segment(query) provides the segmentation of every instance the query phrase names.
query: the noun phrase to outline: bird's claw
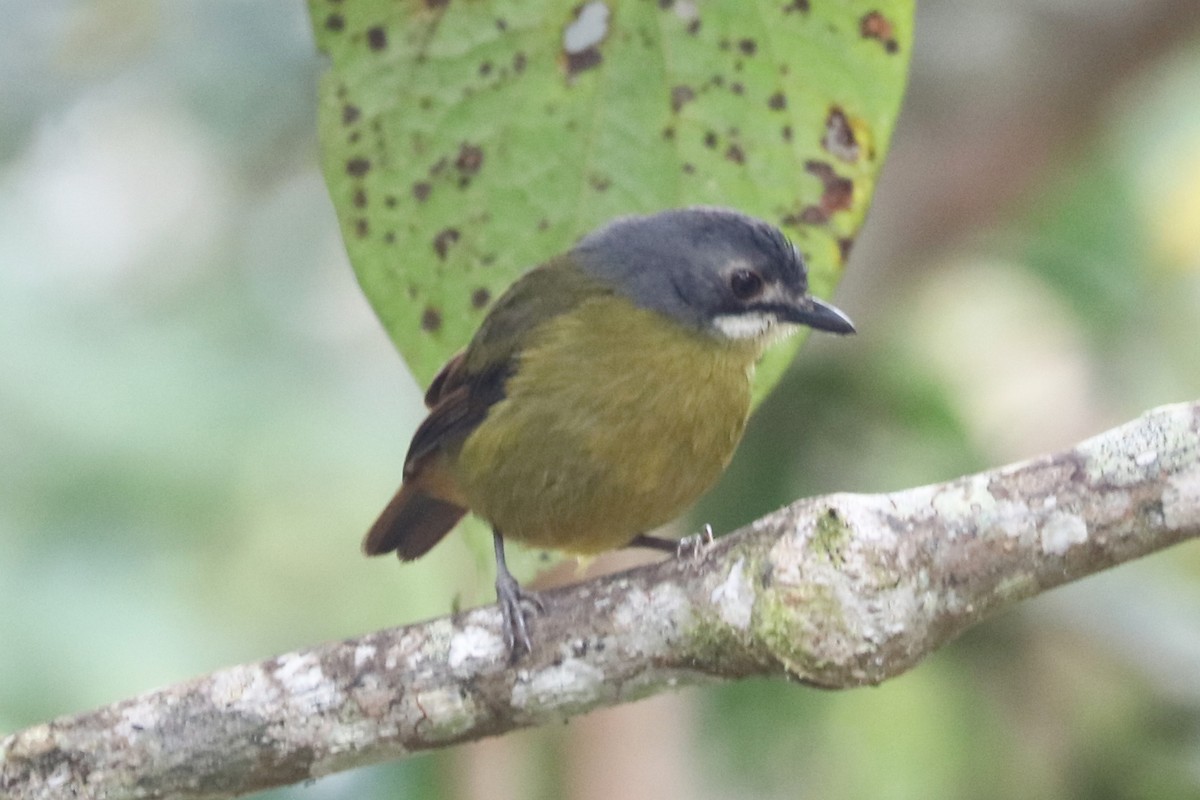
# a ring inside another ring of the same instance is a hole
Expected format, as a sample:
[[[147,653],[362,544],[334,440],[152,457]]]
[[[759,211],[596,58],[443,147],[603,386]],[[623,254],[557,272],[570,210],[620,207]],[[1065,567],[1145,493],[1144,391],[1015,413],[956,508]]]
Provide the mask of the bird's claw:
[[[532,651],[532,645],[529,633],[529,616],[544,611],[544,603],[536,593],[522,590],[516,580],[507,572],[497,577],[496,583],[497,601],[502,615],[505,640],[510,654],[510,663],[514,663],[524,654]]]
[[[698,560],[703,556],[704,550],[714,542],[714,533],[711,525],[706,523],[703,527],[702,531],[682,538],[679,541],[676,550],[676,555],[678,559],[688,558],[694,561]]]

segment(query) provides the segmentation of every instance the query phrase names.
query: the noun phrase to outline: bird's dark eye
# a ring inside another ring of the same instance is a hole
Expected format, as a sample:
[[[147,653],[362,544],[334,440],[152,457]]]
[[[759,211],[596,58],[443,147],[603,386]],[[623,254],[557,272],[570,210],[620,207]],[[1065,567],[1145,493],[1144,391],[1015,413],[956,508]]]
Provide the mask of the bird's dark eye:
[[[729,281],[730,288],[736,298],[743,300],[749,300],[759,295],[763,288],[763,279],[757,272],[747,269],[738,269],[730,274]]]

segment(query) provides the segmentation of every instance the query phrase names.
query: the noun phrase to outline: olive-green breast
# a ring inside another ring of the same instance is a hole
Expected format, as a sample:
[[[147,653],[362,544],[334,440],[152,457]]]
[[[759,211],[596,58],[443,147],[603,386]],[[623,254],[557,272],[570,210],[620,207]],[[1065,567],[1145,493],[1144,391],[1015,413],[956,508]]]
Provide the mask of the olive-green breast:
[[[457,477],[472,510],[512,540],[584,554],[613,548],[676,517],[712,485],[728,463],[743,432],[749,407],[751,371],[761,349],[757,343],[725,341],[687,328],[611,294],[592,298],[541,325],[524,340],[516,371],[506,382],[505,395],[466,439],[455,461]]]

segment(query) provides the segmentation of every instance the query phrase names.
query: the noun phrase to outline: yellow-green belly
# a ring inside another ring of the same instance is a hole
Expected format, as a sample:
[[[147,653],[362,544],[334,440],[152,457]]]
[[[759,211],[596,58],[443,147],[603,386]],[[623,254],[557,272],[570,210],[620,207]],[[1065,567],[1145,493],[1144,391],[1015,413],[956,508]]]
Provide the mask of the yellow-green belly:
[[[758,343],[725,341],[687,329],[613,298],[602,298],[554,319],[529,343],[502,399],[464,443],[456,460],[456,476],[471,509],[509,538],[535,546],[586,554],[623,546],[635,536],[674,519],[714,483],[729,462],[743,432],[749,408],[751,371],[759,353]]]

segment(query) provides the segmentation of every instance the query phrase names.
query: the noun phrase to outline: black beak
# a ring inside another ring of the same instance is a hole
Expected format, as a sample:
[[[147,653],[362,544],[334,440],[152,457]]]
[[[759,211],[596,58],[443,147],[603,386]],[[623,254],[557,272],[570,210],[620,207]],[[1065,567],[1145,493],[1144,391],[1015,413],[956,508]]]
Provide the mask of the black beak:
[[[779,317],[785,321],[804,325],[814,329],[844,335],[852,334],[857,331],[850,319],[839,309],[811,295],[804,295],[794,303],[779,309]]]

